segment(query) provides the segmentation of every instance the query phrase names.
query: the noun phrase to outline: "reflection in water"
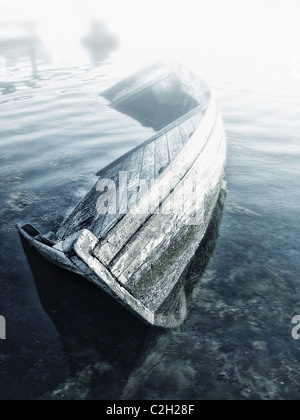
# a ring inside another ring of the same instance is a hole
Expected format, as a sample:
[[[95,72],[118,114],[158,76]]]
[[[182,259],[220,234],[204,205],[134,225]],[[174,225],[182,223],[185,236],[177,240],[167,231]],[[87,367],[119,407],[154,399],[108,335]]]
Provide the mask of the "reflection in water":
[[[138,388],[140,381],[148,375],[169,346],[168,331],[152,328],[143,324],[112,298],[79,276],[67,272],[47,262],[32,248],[22,239],[23,246],[32,270],[43,307],[56,327],[65,350],[71,373],[71,378],[66,378],[66,382],[58,386],[56,390],[43,397],[49,399],[127,399]],[[185,301],[189,309],[193,307],[193,302],[201,289],[202,276],[213,254],[217,239],[226,192],[222,191],[207,233],[200,246],[177,290],[185,294]]]
[[[180,300],[186,302],[187,316],[194,307],[202,288],[205,277],[204,275],[208,267],[216,247],[219,234],[219,230],[222,218],[226,195],[226,191],[222,189],[206,234],[201,242],[199,247],[186,270],[185,274],[178,285],[177,290],[185,296]],[[134,398],[138,393],[140,386],[160,363],[170,348],[175,345],[172,341],[178,329],[171,330],[161,330],[159,334],[149,343],[142,357],[136,367],[132,372],[122,392],[121,399],[126,400]],[[172,310],[176,311],[178,309],[174,306]],[[169,314],[165,313],[162,315],[166,316]],[[177,296],[177,301],[180,299]]]
[[[90,54],[91,60],[94,66],[96,66],[105,60],[109,58],[110,54],[117,49],[119,45],[118,40],[115,36],[109,33],[104,23],[98,20],[93,20],[91,23],[90,33],[82,40],[82,44],[88,49]]]
[[[184,326],[171,332],[146,332],[145,344],[139,349],[139,360],[118,376],[113,369],[106,373],[108,389],[112,386],[113,379],[124,378],[123,398],[146,399],[298,399],[300,347],[291,337],[291,318],[300,313],[299,274],[300,227],[299,220],[299,142],[300,84],[291,60],[299,51],[299,36],[291,36],[291,31],[299,31],[300,25],[290,25],[288,32],[278,31],[281,22],[290,22],[289,15],[278,11],[287,7],[291,2],[263,2],[273,4],[263,14],[258,31],[253,31],[253,20],[232,12],[230,4],[225,4],[232,30],[206,36],[215,18],[215,11],[199,25],[191,25],[190,19],[180,19],[188,23],[189,31],[178,30],[177,20],[173,18],[173,27],[166,30],[167,13],[158,13],[162,26],[154,31],[144,31],[144,39],[136,39],[137,32],[117,13],[113,14],[132,35],[132,46],[123,35],[124,51],[102,67],[91,70],[86,61],[87,52],[82,50],[72,36],[70,57],[62,55],[70,52],[58,42],[64,35],[58,33],[55,23],[51,28],[56,44],[52,45],[47,37],[42,38],[48,48],[41,57],[36,49],[40,82],[31,80],[28,55],[20,62],[18,49],[7,51],[13,84],[18,92],[1,98],[1,141],[0,212],[2,240],[0,248],[1,290],[0,313],[8,319],[8,341],[0,343],[0,394],[2,398],[36,398],[51,389],[58,389],[57,398],[74,395],[77,389],[79,398],[94,395],[100,398],[106,395],[100,382],[106,375],[87,357],[81,359],[82,369],[76,368],[78,357],[73,357],[73,373],[69,380],[54,326],[37,301],[31,273],[16,235],[15,224],[25,220],[39,220],[40,228],[52,228],[52,219],[58,224],[66,213],[71,211],[93,182],[96,171],[133,147],[140,129],[134,122],[127,127],[119,115],[108,108],[98,94],[108,85],[159,57],[172,57],[197,70],[210,82],[221,104],[229,142],[228,165],[229,198],[212,264],[204,275],[205,284]],[[55,287],[61,278],[56,306],[64,293],[66,301],[74,286],[74,278],[52,269],[53,276],[46,277]],[[119,371],[118,358],[123,348],[113,329],[112,334],[117,353],[114,369]],[[73,334],[83,341],[75,314],[70,316]],[[110,394],[119,395],[120,384],[116,383]],[[236,29],[241,30],[241,41],[236,43]],[[62,9],[64,2],[50,2],[52,11],[55,3]],[[91,392],[93,380],[100,390]],[[143,22],[136,18],[137,27],[143,29]],[[72,288],[63,286],[69,277]],[[102,333],[95,328],[94,335],[100,338]],[[189,13],[194,23],[199,16]],[[131,338],[130,323],[125,333]],[[28,90],[28,80],[36,85]],[[66,321],[65,331],[72,329]],[[162,1],[157,6],[167,9]],[[43,262],[44,272],[50,267]],[[101,360],[101,350],[95,346]],[[68,307],[61,313],[67,316]],[[155,7],[148,10],[154,15]],[[146,378],[141,385],[143,372]],[[143,42],[147,36],[149,45]]]
[[[123,385],[135,364],[137,355],[142,347],[146,337],[149,332],[149,328],[140,323],[137,319],[106,294],[79,276],[67,272],[47,262],[38,253],[22,240],[23,245],[35,279],[37,288],[43,307],[57,328],[68,359],[70,370],[76,384],[76,388],[82,386],[82,396],[93,399],[102,398],[106,399],[115,398],[121,391]],[[76,394],[77,389],[71,389],[66,397],[81,398]],[[63,386],[60,397],[64,396]]]
[[[35,33],[35,25],[32,23],[26,23],[18,25],[6,24],[0,23],[1,32],[0,33],[0,54],[5,61],[5,65],[8,65],[8,63],[12,66],[25,59],[29,59],[31,67],[31,74],[32,78],[37,78],[38,74],[36,52],[40,41]],[[0,86],[3,90],[2,93],[11,93],[14,89],[9,86],[5,86],[5,82],[6,82],[6,85],[12,85],[6,81],[0,80],[1,84]]]
[[[5,82],[0,82],[0,92],[5,95],[8,94],[15,92],[16,89],[13,83]]]

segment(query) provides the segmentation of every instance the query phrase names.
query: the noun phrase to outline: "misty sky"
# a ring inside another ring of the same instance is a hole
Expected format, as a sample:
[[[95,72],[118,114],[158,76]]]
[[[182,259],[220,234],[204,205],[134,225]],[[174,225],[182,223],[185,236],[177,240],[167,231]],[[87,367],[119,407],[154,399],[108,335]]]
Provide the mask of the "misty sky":
[[[291,83],[296,88],[300,90],[300,0],[295,0],[0,0],[0,34],[5,25],[1,25],[1,21],[12,22],[28,20],[36,22],[37,32],[41,39],[57,62],[82,63],[80,41],[88,32],[91,19],[100,19],[106,22],[109,31],[117,35],[120,41],[121,49],[124,53],[122,66],[130,62],[130,58],[145,57],[150,61],[161,58],[169,58],[187,65],[209,78],[213,72],[226,73],[232,78],[241,77],[244,84],[250,81],[275,84],[279,87],[285,83]]]
[[[32,20],[40,22],[41,31],[46,31],[48,36],[64,30],[75,33],[81,31],[85,21],[92,17],[98,17],[104,19],[112,30],[126,43],[140,43],[166,45],[198,45],[213,49],[243,50],[247,49],[251,51],[269,49],[280,51],[299,49],[300,31],[299,19],[300,15],[300,0],[150,0],[25,0],[0,0],[1,20]]]

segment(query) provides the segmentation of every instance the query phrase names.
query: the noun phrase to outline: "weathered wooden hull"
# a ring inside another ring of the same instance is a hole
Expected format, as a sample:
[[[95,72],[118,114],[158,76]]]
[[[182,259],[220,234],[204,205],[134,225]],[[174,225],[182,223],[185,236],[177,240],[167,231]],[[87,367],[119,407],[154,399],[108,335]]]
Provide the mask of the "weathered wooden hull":
[[[152,325],[164,327],[174,327],[180,324],[186,316],[185,296],[178,288],[187,266],[194,255],[207,230],[220,193],[224,188],[224,177],[226,161],[226,140],[221,116],[217,104],[208,88],[192,74],[176,66],[163,71],[158,67],[149,71],[141,82],[141,73],[111,89],[104,94],[115,108],[123,112],[126,107],[130,109],[127,115],[140,112],[129,105],[134,101],[142,104],[145,87],[151,89],[151,101],[160,99],[161,91],[173,90],[176,75],[182,86],[181,93],[187,112],[177,116],[183,111],[177,106],[171,111],[177,118],[174,122],[170,113],[166,114],[167,126],[161,128],[163,123],[159,115],[153,126],[159,131],[149,140],[99,173],[100,180],[69,217],[55,234],[42,236],[29,225],[20,227],[20,233],[48,260],[70,271],[78,273],[113,296],[143,320]],[[166,308],[173,307],[173,316],[166,316]]]

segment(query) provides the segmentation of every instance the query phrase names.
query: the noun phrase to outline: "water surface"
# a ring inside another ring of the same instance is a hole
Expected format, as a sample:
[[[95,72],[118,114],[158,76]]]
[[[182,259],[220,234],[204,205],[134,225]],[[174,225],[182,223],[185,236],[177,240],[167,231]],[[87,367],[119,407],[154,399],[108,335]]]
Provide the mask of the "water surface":
[[[228,194],[216,246],[212,247],[210,264],[204,270],[200,255],[191,269],[190,281],[203,287],[195,287],[191,312],[182,327],[168,331],[154,330],[144,326],[105,294],[76,277],[48,264],[26,248],[27,258],[16,229],[18,222],[32,222],[43,232],[55,230],[94,183],[99,170],[132,148],[141,138],[141,126],[109,108],[99,93],[126,75],[150,62],[141,52],[119,53],[95,67],[86,57],[80,64],[57,64],[42,48],[38,55],[38,77],[32,79],[28,55],[10,51],[11,83],[1,86],[0,107],[0,230],[1,234],[0,255],[1,283],[0,314],[7,318],[7,341],[0,341],[0,399],[90,399],[234,399],[250,399],[298,398],[300,344],[291,338],[291,318],[300,312],[299,259],[300,240],[299,201],[300,113],[299,80],[293,78],[288,57],[255,56],[256,64],[249,72],[246,54],[234,69],[228,63],[236,57],[220,57],[218,63],[207,53],[186,62],[202,73],[212,87],[221,105],[228,139]]]

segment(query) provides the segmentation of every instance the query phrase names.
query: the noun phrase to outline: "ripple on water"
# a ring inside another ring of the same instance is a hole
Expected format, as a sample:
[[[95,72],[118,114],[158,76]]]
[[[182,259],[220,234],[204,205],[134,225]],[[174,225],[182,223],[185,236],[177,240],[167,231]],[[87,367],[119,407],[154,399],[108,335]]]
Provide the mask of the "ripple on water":
[[[109,108],[99,93],[114,82],[119,69],[117,60],[96,69],[90,69],[85,65],[59,67],[46,62],[40,63],[39,80],[28,82],[28,62],[15,67],[10,91],[0,85],[0,121],[0,230],[4,239],[0,242],[1,274],[1,297],[13,315],[10,320],[14,329],[7,353],[11,353],[13,347],[16,360],[21,360],[20,368],[16,372],[13,363],[0,356],[0,370],[5,373],[6,393],[23,393],[40,398],[40,383],[54,390],[45,396],[58,399],[98,397],[167,399],[262,398],[266,399],[296,396],[299,382],[299,348],[291,338],[291,317],[300,311],[299,286],[299,193],[299,97],[290,91],[273,91],[259,87],[250,90],[231,78],[215,81],[215,91],[220,100],[228,138],[228,157],[227,176],[229,193],[217,246],[212,262],[205,274],[204,286],[199,294],[195,293],[195,306],[185,325],[180,330],[145,334],[146,339],[139,342],[140,331],[131,319],[123,329],[121,339],[110,332],[99,337],[98,324],[102,305],[96,305],[93,321],[83,333],[100,340],[86,346],[85,341],[73,340],[70,329],[76,329],[86,313],[59,320],[68,331],[61,338],[40,304],[32,313],[33,301],[39,302],[33,279],[21,245],[17,240],[16,222],[31,221],[45,231],[53,230],[71,210],[96,181],[95,173],[152,133]],[[88,306],[79,291],[77,280],[48,266],[43,279],[49,274],[51,287],[56,280],[60,283],[54,287],[55,299],[66,311],[67,301],[60,293],[65,287],[66,295],[80,295],[77,303]],[[102,319],[118,317],[118,306],[92,290],[91,295],[100,296],[105,312]],[[53,354],[44,354],[49,343],[65,360],[57,364],[53,362]],[[20,334],[21,316],[31,327],[27,335]],[[64,372],[59,381],[49,380],[49,373],[54,365],[55,373]],[[44,358],[44,364],[38,365],[33,373],[28,373],[35,365],[37,355]],[[29,385],[24,387],[21,379],[22,373]],[[74,373],[68,372],[70,359]],[[113,348],[111,354],[105,354],[107,348]],[[100,327],[105,330],[106,320]]]

